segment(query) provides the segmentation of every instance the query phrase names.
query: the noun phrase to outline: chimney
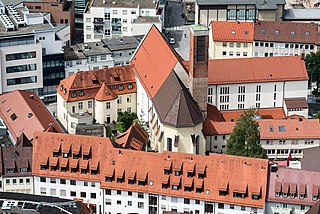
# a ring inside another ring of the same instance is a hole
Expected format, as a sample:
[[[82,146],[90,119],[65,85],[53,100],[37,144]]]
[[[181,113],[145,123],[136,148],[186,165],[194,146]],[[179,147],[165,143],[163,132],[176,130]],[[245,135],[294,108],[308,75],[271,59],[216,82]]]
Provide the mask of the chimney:
[[[200,107],[205,117],[206,117],[207,113],[207,105],[208,71],[208,59],[209,37],[209,33],[208,28],[202,25],[195,25],[191,26],[190,33],[190,54],[189,58],[190,62],[189,69],[189,88],[192,95],[194,99]]]

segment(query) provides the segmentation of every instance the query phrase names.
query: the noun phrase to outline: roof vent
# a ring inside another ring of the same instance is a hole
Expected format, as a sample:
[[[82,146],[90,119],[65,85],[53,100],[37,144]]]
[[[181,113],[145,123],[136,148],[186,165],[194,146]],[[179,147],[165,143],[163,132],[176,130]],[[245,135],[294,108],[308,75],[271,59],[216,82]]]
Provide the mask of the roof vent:
[[[299,118],[300,123],[302,120],[303,122],[303,118]]]
[[[116,4],[115,0],[114,2],[113,0],[112,4]]]
[[[30,96],[31,99],[34,99],[34,95],[32,93]]]
[[[271,167],[271,172],[277,172],[278,167],[277,164],[272,164]]]
[[[33,115],[34,114],[30,112],[29,114],[28,112],[28,118],[31,118]]]
[[[118,40],[121,42],[123,42],[123,39],[121,38]]]
[[[234,122],[234,119],[232,117],[230,121],[233,122]]]

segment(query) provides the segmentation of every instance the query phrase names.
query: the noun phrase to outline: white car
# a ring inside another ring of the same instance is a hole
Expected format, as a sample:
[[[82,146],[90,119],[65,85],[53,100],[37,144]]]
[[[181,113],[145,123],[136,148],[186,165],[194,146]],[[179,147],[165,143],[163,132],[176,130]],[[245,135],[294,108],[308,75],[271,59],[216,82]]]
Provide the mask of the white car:
[[[169,44],[174,45],[175,43],[175,39],[173,37],[169,39]]]

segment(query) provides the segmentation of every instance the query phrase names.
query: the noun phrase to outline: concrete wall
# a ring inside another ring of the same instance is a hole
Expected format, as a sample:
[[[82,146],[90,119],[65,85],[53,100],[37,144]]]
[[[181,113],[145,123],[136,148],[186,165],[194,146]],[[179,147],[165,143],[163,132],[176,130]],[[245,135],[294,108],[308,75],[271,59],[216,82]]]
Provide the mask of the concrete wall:
[[[33,177],[31,176],[23,176],[19,177],[7,177],[3,178],[3,191],[6,192],[25,193],[29,194],[33,194],[34,193],[33,188],[34,190],[34,184]]]
[[[209,55],[210,59],[216,59],[235,58],[241,58],[252,57],[252,43],[249,43],[239,42],[239,44],[236,42],[215,42],[211,40],[210,41]],[[223,46],[224,43],[226,43],[226,47]],[[223,52],[227,53],[225,54],[227,55],[223,55]],[[238,48],[237,45],[241,45]]]

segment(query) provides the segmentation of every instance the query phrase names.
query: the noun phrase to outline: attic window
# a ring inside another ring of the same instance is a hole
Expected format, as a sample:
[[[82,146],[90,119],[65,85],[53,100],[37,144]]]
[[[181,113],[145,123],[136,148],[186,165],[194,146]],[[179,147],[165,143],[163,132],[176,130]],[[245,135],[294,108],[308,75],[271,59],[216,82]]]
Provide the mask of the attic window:
[[[288,194],[284,192],[283,194],[283,198],[287,198]]]
[[[310,36],[310,32],[308,30],[306,33],[305,31],[305,36]]]
[[[129,83],[128,85],[128,89],[132,89],[133,87],[132,83]]]
[[[261,32],[261,34],[264,34],[262,35],[266,34],[266,30],[262,29]]]
[[[237,33],[235,32],[237,31],[233,30],[231,31],[232,35],[235,35]]]
[[[80,98],[82,96],[84,96],[84,94],[83,90],[80,90],[79,93]]]
[[[285,132],[285,126],[279,126],[278,129],[279,127],[279,132]]]
[[[226,196],[227,195],[227,191],[219,190],[219,196]]]
[[[245,31],[244,34],[245,35],[247,36],[248,35],[248,31]]]
[[[295,32],[293,30],[290,34],[291,36],[295,36]]]
[[[63,91],[64,87],[63,83],[60,87],[60,90]]]
[[[14,113],[10,115],[11,120],[14,121],[16,118],[17,120],[17,117],[15,113]]]
[[[269,126],[270,133],[271,132],[275,131],[274,130],[273,126]]]
[[[281,192],[276,192],[275,195],[276,197],[280,197],[281,196]]]
[[[260,196],[259,198],[259,195],[255,194],[252,194],[252,199],[255,200],[259,200]]]
[[[124,88],[122,84],[121,85],[120,84],[118,88],[120,92],[121,91],[124,89]]]
[[[179,190],[179,185],[172,185],[172,190]]]
[[[233,192],[233,197],[236,198],[245,198],[245,193]]]
[[[305,198],[305,194],[300,194],[299,197],[299,199],[303,200]]]
[[[28,113],[28,118],[30,118],[34,115],[32,113]]]
[[[279,30],[275,30],[274,33],[275,35],[279,35],[280,34]]]
[[[92,82],[94,84],[99,84],[99,81],[97,79],[93,79]]]
[[[66,87],[65,89],[64,87],[64,93],[63,91],[64,95],[66,95],[67,91]]]
[[[316,201],[318,199],[318,195],[313,195],[312,198],[313,201]]]
[[[290,199],[291,197],[292,199],[295,198],[296,193],[295,195],[295,193],[291,193],[290,195]]]
[[[74,90],[71,94],[72,99],[73,98],[77,96],[77,94]]]

